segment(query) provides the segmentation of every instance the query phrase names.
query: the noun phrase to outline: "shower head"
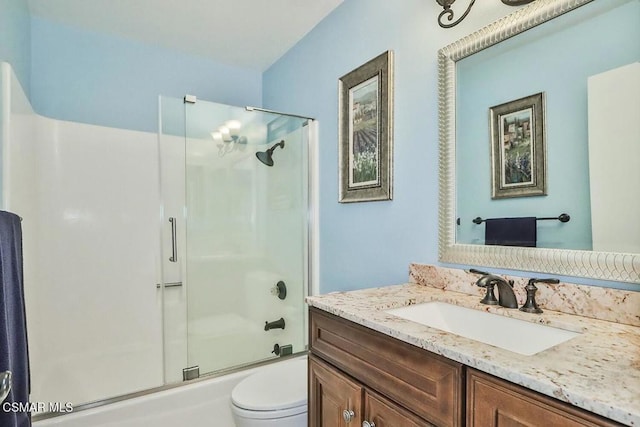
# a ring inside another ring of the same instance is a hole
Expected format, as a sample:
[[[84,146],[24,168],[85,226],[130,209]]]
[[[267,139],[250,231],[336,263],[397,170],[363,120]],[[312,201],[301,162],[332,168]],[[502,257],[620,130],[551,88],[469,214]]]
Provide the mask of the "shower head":
[[[259,161],[268,166],[273,166],[274,164],[272,157],[273,152],[277,146],[283,149],[285,145],[285,144],[284,140],[282,140],[278,143],[277,143],[270,148],[265,151],[256,153],[256,157],[257,157]]]

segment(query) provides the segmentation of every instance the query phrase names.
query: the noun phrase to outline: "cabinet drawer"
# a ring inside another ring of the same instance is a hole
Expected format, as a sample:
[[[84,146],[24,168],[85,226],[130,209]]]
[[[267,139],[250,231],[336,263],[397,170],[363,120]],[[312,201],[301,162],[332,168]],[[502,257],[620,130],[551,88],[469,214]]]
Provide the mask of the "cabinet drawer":
[[[364,327],[314,308],[310,308],[310,346],[312,353],[322,358],[393,401],[409,409],[417,415],[438,426],[460,426],[463,422],[464,395],[463,390],[463,365]]]
[[[434,427],[433,425],[417,417],[406,410],[374,392],[367,389],[365,396],[365,419],[377,427]]]
[[[620,425],[614,422],[574,407],[568,404],[470,368],[467,371],[467,426],[490,427],[534,427],[542,425],[550,427],[594,427],[598,426],[607,427]]]

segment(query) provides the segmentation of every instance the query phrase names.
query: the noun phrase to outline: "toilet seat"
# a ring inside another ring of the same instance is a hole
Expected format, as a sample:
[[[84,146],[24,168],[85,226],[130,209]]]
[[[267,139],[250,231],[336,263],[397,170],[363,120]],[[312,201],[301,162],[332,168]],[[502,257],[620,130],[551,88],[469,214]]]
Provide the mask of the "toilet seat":
[[[257,419],[267,419],[294,416],[307,411],[307,359],[297,359],[291,361],[279,362],[245,378],[232,390],[231,397],[235,412],[242,417]]]
[[[287,409],[269,411],[271,410],[264,411],[246,410],[234,405],[232,410],[236,416],[249,419],[257,420],[280,419],[291,417],[302,414],[306,414],[307,410],[307,405],[305,404],[298,407]]]

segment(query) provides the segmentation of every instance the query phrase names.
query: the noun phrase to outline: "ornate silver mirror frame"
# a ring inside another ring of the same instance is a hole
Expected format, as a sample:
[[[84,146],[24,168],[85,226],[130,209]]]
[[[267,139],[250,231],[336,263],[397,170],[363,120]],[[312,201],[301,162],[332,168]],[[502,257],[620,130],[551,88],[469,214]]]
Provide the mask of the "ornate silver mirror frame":
[[[464,58],[590,2],[594,0],[538,0],[500,20],[441,49],[438,54],[439,72],[439,248],[439,258],[441,262],[530,271],[624,282],[640,283],[640,254],[631,254],[574,250],[456,244],[456,237],[456,62]]]

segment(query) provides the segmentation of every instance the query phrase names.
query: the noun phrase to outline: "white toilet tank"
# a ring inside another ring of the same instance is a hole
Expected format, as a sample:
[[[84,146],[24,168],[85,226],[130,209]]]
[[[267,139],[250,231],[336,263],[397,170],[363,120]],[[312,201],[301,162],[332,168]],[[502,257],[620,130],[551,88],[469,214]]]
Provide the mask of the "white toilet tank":
[[[233,390],[231,395],[233,416],[237,427],[307,427],[307,358],[298,358],[288,361],[282,361],[266,367],[244,379]]]

